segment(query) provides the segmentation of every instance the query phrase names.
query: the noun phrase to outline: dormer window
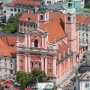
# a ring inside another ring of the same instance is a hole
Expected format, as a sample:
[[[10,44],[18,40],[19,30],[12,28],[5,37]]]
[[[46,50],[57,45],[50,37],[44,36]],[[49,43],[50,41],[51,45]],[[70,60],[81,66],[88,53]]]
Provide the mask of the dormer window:
[[[40,19],[41,17],[41,21],[43,19],[43,15],[41,15]]]
[[[30,18],[27,19],[30,20]]]
[[[70,21],[72,19],[69,17],[67,17],[67,20]]]
[[[36,38],[34,41],[34,47],[38,47],[38,40]]]
[[[28,21],[32,18],[27,18],[26,21]]]

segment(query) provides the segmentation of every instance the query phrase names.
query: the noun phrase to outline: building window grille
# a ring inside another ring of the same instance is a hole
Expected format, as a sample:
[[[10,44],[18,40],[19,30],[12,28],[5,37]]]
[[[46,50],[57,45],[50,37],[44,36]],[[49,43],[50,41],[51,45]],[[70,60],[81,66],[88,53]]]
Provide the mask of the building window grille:
[[[13,11],[13,9],[10,10]]]
[[[86,83],[85,86],[86,88],[89,87],[89,83]]]
[[[18,9],[18,12],[20,12],[20,9]]]
[[[38,47],[38,40],[36,38],[34,41],[34,47]]]
[[[33,67],[33,63],[31,63],[32,68]]]
[[[7,64],[5,62],[5,67],[7,67]]]
[[[5,61],[6,63],[6,59],[5,57]]]
[[[9,61],[12,62],[12,59]]]
[[[11,63],[11,67],[12,69],[12,65]]]
[[[39,69],[41,67],[41,63],[39,63]]]
[[[22,23],[20,23],[20,26],[22,26]]]
[[[16,8],[14,8],[15,13],[16,12]]]

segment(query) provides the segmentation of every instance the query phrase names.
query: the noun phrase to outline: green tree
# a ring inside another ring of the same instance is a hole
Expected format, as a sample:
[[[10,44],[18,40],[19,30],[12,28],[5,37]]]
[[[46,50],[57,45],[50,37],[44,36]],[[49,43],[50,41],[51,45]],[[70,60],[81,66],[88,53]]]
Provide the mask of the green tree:
[[[57,90],[57,86],[55,81],[54,83],[53,90]]]
[[[10,17],[7,22],[5,26],[1,29],[4,29],[2,31],[9,33],[15,33],[17,30],[19,25],[18,20],[23,13],[25,11],[22,11],[17,13],[13,16],[10,16]]]
[[[30,84],[34,84],[38,78],[39,83],[40,82],[48,82],[50,78],[47,76],[46,76],[45,72],[42,72],[44,71],[34,69],[31,73],[27,73],[19,71],[16,73],[16,79],[20,84],[20,90],[24,90],[26,86],[26,85]]]
[[[40,70],[37,70],[35,69],[31,72],[32,74],[35,78],[34,77],[35,81],[37,78],[39,82],[48,82],[50,78],[51,77],[46,76],[46,73]]]
[[[84,8],[90,8],[90,3],[89,3],[85,5]]]
[[[18,71],[16,75],[16,79],[20,84],[20,90],[25,90],[26,85],[28,82],[26,78],[27,78],[27,76],[25,72]]]

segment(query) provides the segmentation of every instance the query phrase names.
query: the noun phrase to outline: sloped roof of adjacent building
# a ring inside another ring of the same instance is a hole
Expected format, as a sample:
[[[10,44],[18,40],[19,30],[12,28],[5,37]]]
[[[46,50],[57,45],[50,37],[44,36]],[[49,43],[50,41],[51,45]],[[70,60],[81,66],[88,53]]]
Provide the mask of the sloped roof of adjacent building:
[[[40,2],[32,0],[17,0],[12,2],[11,2],[6,5],[9,6],[15,6],[15,4],[19,4],[28,5],[40,5]]]
[[[36,23],[37,17],[38,17],[36,12],[35,14],[30,12],[28,13],[26,12],[25,11],[19,19],[19,21],[26,22],[31,22]],[[49,16],[50,20],[55,19],[57,17],[59,17],[57,16],[61,13],[57,12],[49,12]],[[29,17],[29,21],[28,19]]]
[[[3,33],[2,37],[1,35],[1,31],[0,33],[0,56],[12,57],[16,57],[16,51],[15,53],[16,47],[16,41],[17,37],[16,36],[11,34],[8,34],[4,33],[6,34]],[[20,37],[19,40],[22,41],[25,39],[22,37]],[[8,35],[13,35],[11,36]]]
[[[26,22],[31,22],[35,23],[37,19],[37,14],[30,13],[24,12],[20,18],[19,17],[19,21]]]

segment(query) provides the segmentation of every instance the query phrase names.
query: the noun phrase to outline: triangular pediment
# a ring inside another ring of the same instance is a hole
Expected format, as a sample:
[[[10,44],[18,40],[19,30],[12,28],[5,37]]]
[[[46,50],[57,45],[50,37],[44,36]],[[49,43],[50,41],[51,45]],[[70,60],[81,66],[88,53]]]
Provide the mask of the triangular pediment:
[[[32,30],[28,33],[33,34],[48,34],[43,31],[39,29],[35,29],[33,30]]]
[[[90,80],[90,72],[87,72],[85,73],[80,76],[80,80]]]

